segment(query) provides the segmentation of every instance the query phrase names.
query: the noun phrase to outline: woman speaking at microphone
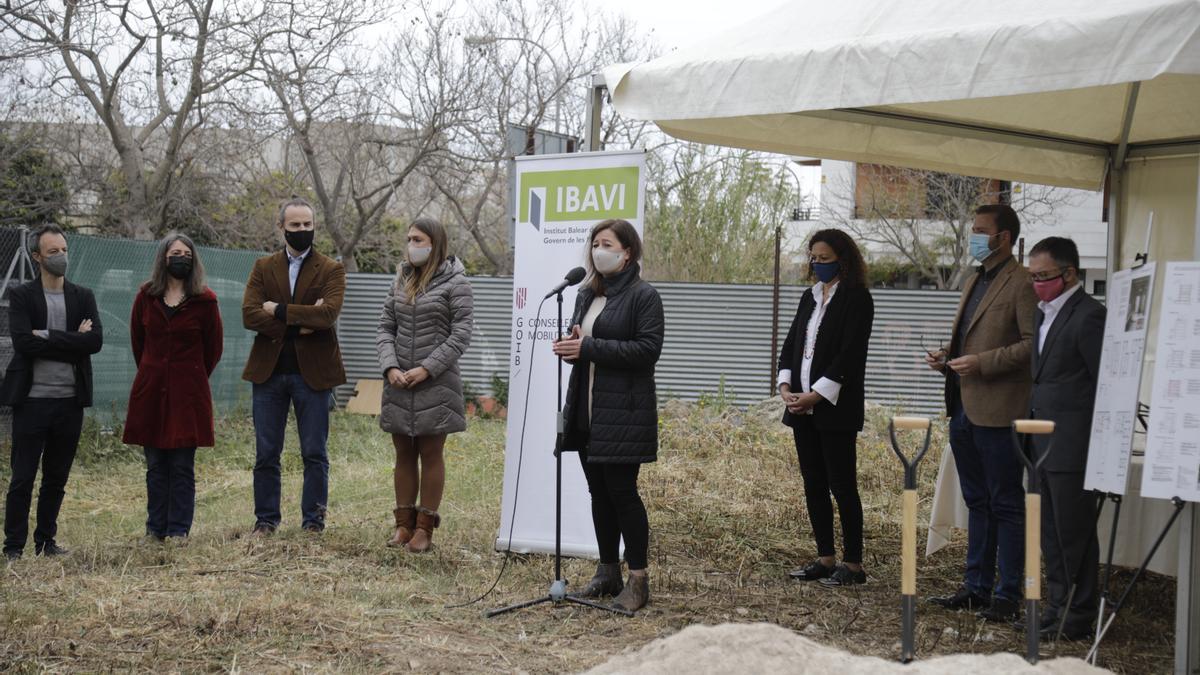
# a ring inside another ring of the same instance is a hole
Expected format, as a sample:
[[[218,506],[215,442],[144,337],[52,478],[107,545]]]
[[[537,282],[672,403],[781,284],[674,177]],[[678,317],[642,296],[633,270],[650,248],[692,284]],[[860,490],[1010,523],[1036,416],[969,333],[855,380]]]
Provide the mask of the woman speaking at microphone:
[[[591,509],[600,557],[596,574],[578,595],[584,598],[617,595],[612,605],[633,612],[645,606],[649,598],[647,562],[649,534],[647,513],[636,486],[641,465],[656,460],[658,420],[654,370],[662,348],[665,327],[663,307],[657,291],[640,277],[641,240],[633,226],[625,220],[605,220],[592,228],[585,262],[589,274],[578,294],[569,335],[554,342],[553,353],[573,364],[564,411],[564,430],[560,450],[578,450],[591,497]],[[623,537],[629,573],[628,583],[622,581],[618,548]]]
[[[866,583],[863,561],[863,513],[857,486],[856,461],[856,439],[864,424],[864,377],[868,346],[873,320],[873,301],[866,287],[865,264],[857,246],[846,233],[832,228],[815,232],[809,240],[810,272],[815,281],[802,297],[778,360],[778,388],[787,409],[781,421],[792,428],[803,482],[808,513],[816,542],[818,559],[789,573],[792,578],[835,586]],[[837,502],[843,533],[843,564],[835,565],[832,495]]]

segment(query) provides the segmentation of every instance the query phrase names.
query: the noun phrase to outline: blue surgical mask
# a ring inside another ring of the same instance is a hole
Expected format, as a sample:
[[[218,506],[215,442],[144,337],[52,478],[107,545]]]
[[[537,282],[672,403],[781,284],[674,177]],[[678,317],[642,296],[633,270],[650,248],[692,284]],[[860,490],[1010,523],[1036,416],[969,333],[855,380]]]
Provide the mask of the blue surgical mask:
[[[986,234],[976,233],[971,233],[969,241],[969,250],[972,257],[979,262],[982,263],[994,253],[995,249],[989,248],[991,236]]]
[[[838,276],[840,269],[840,263],[836,261],[827,263],[815,262],[810,263],[812,269],[818,279],[823,283],[828,283]]]

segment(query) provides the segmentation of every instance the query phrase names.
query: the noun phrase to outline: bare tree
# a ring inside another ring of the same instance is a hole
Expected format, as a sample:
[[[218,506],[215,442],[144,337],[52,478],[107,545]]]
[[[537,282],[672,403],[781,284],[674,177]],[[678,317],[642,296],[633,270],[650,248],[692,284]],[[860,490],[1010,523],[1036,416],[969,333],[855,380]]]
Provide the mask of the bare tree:
[[[976,208],[982,204],[1008,202],[1011,196],[1009,184],[999,181],[909,168],[865,164],[856,166],[857,173],[854,180],[836,179],[828,182],[823,189],[823,203],[837,206],[821,208],[825,219],[854,234],[857,239],[907,263],[920,276],[934,282],[939,289],[958,289],[970,267],[968,240]],[[1012,205],[1024,222],[1038,222],[1050,218],[1055,210],[1070,202],[1067,192],[1052,187],[1029,185]]]
[[[356,0],[334,0],[291,7],[273,23],[284,27],[281,31],[264,24],[261,65],[252,75],[269,91],[269,101],[258,100],[259,112],[278,118],[289,140],[297,146],[332,242],[350,272],[358,269],[354,255],[361,242],[390,214],[398,196],[416,180],[418,169],[446,151],[452,133],[477,106],[479,82],[472,58],[463,52],[453,18],[423,2],[409,8],[393,23],[399,30],[384,50],[370,50],[358,42],[366,30],[389,19],[387,5]]]
[[[230,83],[246,74],[254,64],[256,51],[245,30],[263,14],[262,4],[248,0],[217,3],[213,0],[74,1],[62,3],[39,0],[5,0],[0,20],[4,35],[0,48],[9,58],[35,60],[41,65],[39,85],[71,110],[86,109],[103,125],[117,159],[119,218],[128,234],[142,238],[152,237],[164,226],[171,200],[194,157],[189,154],[189,141],[219,107],[218,94]]]

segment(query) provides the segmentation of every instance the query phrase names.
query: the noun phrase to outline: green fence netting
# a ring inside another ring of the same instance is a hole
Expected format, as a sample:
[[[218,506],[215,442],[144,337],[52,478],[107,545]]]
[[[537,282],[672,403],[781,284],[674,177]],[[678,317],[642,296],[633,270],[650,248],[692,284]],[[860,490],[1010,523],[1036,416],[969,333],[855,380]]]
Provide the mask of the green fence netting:
[[[129,319],[134,297],[141,283],[149,277],[157,242],[106,238],[68,234],[69,261],[68,280],[89,288],[95,293],[104,332],[104,348],[93,357],[95,406],[92,414],[106,423],[123,421],[129,393],[136,371],[130,345]],[[214,404],[219,413],[250,406],[250,387],[241,377],[254,335],[242,328],[241,303],[246,281],[255,262],[264,252],[199,247],[200,256],[206,269],[208,285],[217,295],[224,326],[224,349],[221,361],[210,380]],[[0,282],[7,270],[16,247],[4,246],[0,254]],[[12,229],[7,232],[0,231],[0,241],[13,241]]]

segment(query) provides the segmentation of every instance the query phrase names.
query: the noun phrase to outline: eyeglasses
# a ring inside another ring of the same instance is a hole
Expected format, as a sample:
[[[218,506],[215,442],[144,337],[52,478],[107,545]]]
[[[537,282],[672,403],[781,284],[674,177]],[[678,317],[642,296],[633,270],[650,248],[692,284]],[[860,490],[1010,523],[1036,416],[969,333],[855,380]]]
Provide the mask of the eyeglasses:
[[[920,334],[920,345],[927,355],[933,356],[943,349],[943,345],[935,340],[932,344],[933,346],[931,349],[924,333]],[[940,359],[940,362],[945,363],[947,357],[943,354]]]
[[[1049,275],[1049,273],[1041,273],[1031,274],[1033,281],[1050,281],[1062,277],[1065,273],[1066,270],[1071,269],[1068,265],[1064,267],[1058,267],[1054,269],[1059,273],[1055,275]]]

